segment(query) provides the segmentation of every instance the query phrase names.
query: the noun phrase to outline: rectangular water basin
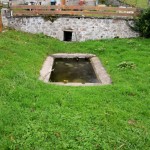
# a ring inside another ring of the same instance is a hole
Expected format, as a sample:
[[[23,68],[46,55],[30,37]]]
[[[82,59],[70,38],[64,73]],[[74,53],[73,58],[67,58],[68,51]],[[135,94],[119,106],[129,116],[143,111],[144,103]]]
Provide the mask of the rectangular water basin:
[[[47,58],[44,63],[42,68],[40,71],[40,78],[38,79],[42,80],[47,83],[60,85],[79,86],[89,86],[104,85],[111,84],[111,80],[105,69],[99,59],[99,58],[92,54],[86,54],[76,53],[72,54],[64,53],[59,53],[57,54],[53,54],[47,57]]]
[[[97,78],[93,68],[89,59],[87,58],[81,58],[75,57],[77,58],[56,58],[54,61],[54,62],[50,79],[50,82],[59,82],[70,83],[68,82],[75,83],[98,83],[100,82]]]

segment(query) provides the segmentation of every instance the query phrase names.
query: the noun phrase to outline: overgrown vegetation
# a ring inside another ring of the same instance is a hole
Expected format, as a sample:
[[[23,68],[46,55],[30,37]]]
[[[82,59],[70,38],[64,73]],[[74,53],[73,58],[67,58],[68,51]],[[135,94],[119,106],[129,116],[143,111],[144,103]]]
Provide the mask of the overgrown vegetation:
[[[53,22],[57,20],[58,18],[58,16],[46,15],[48,16],[41,16],[43,17],[45,21],[49,21]]]
[[[76,43],[69,43],[61,42],[55,39],[47,37],[43,35],[33,35],[12,30],[1,34],[0,35],[0,121],[0,150],[10,149],[17,150],[48,150],[46,149],[55,150],[65,149],[80,150],[86,149],[97,150],[95,149],[104,150],[120,149],[127,150],[148,150],[150,146],[150,83],[150,39],[136,38],[138,39],[116,39],[95,41],[91,41]],[[45,59],[49,54],[62,52],[75,53],[90,53],[95,54],[99,57],[106,68],[112,79],[113,84],[106,86],[84,87],[74,87],[58,86],[44,83],[38,80],[40,70]],[[118,65],[128,64],[126,66],[132,66],[130,62],[134,63],[136,67],[126,67],[126,69],[118,69]]]
[[[134,26],[135,30],[136,30],[140,32],[141,36],[148,38],[150,38],[150,7],[147,9],[143,10],[138,18],[138,19],[135,20],[135,28]]]
[[[131,61],[127,62],[126,61],[119,63],[117,66],[118,68],[123,70],[124,69],[133,69],[137,66],[133,63],[135,62],[129,62]]]
[[[148,0],[119,0],[132,6],[133,6],[141,8],[147,8],[148,6]]]
[[[143,8],[147,8],[148,6],[148,0],[118,0],[119,1],[134,7]],[[99,3],[102,4],[110,5],[111,3],[111,1],[109,0],[99,0]],[[117,1],[117,0],[116,0],[116,1]]]

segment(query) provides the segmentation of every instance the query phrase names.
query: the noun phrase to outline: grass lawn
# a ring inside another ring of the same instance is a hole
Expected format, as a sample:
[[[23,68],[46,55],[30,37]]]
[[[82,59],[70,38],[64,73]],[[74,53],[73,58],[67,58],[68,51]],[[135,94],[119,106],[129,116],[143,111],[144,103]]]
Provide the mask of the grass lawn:
[[[137,38],[133,39],[115,39],[83,42],[77,43],[64,43],[52,38],[47,37],[43,35],[33,35],[11,30],[0,34],[0,121],[0,150],[63,150],[69,150],[114,150],[149,150],[150,146],[150,39]],[[111,76],[113,85],[89,87],[71,87],[46,84],[38,80],[39,72],[44,61],[48,54],[58,53],[61,52],[75,52],[96,54],[101,60],[107,71]],[[125,68],[121,68],[122,65],[117,65],[125,61],[129,65]],[[130,62],[132,62],[134,67],[131,67]]]
[[[147,8],[148,6],[148,0],[120,0],[128,4],[141,8]]]

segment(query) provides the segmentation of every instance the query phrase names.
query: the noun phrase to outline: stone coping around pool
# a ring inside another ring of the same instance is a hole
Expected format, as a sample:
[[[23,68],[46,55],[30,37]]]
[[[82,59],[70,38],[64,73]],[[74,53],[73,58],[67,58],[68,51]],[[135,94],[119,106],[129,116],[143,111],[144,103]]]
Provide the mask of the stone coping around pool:
[[[40,71],[40,75],[39,79],[45,82],[46,83],[54,84],[58,85],[73,86],[94,86],[103,85],[107,85],[112,83],[110,76],[107,73],[105,69],[99,59],[96,55],[90,54],[74,53],[73,54],[69,53],[56,53],[58,54],[53,54],[47,57],[43,65],[41,70]],[[68,82],[70,83],[58,82],[51,82],[49,81],[51,74],[51,72],[54,70],[52,69],[54,62],[55,58],[89,58],[93,68],[97,77],[100,82],[100,83],[74,83]]]

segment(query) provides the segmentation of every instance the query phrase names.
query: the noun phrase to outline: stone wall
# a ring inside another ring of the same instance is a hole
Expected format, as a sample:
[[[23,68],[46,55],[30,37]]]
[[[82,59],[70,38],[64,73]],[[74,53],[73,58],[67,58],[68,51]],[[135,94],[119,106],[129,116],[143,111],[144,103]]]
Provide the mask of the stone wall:
[[[136,32],[132,31],[128,25],[128,23],[132,24],[133,21],[127,21],[123,19],[103,19],[83,18],[77,18],[65,17],[53,18],[53,20],[49,20],[45,19],[42,17],[21,17],[11,18],[5,19],[7,18],[3,17],[4,22],[4,26],[7,22],[6,26],[8,26],[17,30],[18,30],[35,34],[36,33],[42,33],[49,36],[56,38],[62,41],[64,40],[64,31],[68,31],[72,32],[72,41],[81,41],[92,40],[103,39],[119,37],[120,38],[124,38],[137,37],[139,34]]]

